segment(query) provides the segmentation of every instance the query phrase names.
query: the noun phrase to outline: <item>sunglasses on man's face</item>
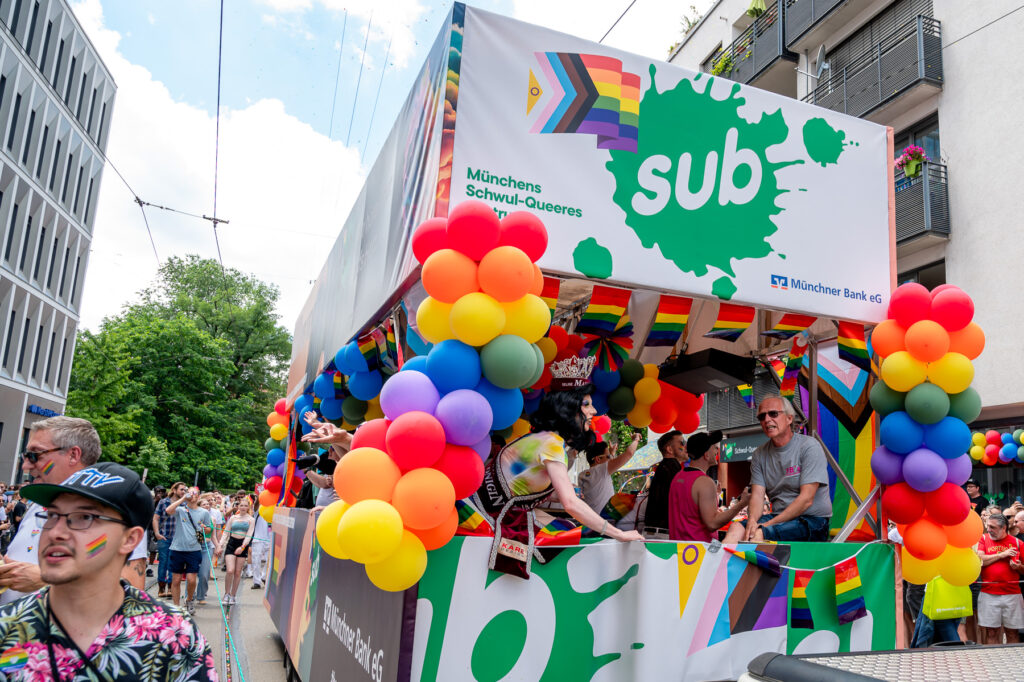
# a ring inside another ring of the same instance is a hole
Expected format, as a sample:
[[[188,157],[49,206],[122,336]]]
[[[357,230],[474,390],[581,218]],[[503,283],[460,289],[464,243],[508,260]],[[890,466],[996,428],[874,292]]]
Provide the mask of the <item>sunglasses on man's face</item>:
[[[784,413],[784,411],[778,410],[768,410],[757,415],[757,419],[762,422],[769,417],[773,419],[777,418]]]
[[[22,453],[23,458],[33,464],[37,463],[39,458],[50,453],[65,449],[61,447],[50,448],[50,449],[38,452],[27,450]]]

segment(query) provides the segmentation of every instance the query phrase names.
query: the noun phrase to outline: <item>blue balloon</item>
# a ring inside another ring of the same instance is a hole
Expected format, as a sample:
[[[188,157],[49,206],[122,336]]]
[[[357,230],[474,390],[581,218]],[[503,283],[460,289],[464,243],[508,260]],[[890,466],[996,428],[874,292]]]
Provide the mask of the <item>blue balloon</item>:
[[[619,387],[621,380],[621,376],[618,371],[610,371],[599,369],[595,369],[592,374],[591,379],[594,386],[597,392],[605,393],[609,393]]]
[[[592,395],[592,401],[593,405],[596,410],[597,415],[603,415],[608,413],[609,408],[607,398],[607,393],[596,391]]]
[[[436,344],[427,357],[427,374],[440,393],[444,394],[461,389],[473,389],[481,379],[481,367],[479,353],[472,347],[458,340],[450,339]]]
[[[1010,433],[1001,433],[1001,440],[1004,445],[1013,443],[1013,435]]]
[[[924,428],[903,411],[896,411],[889,414],[882,420],[880,428],[880,441],[893,453],[906,454],[920,447],[924,439]],[[961,454],[967,450],[963,449],[957,454]]]
[[[411,358],[404,363],[402,367],[402,371],[410,370],[413,371],[418,371],[427,375],[426,365],[427,361],[426,355],[418,355],[412,358]]]
[[[302,414],[312,409],[313,401],[312,397],[306,394],[302,394],[294,402],[293,408],[299,416],[301,421]]]
[[[1002,447],[999,453],[999,458],[1001,462],[1007,463],[1017,458],[1018,447],[1012,443],[1005,443]]]
[[[285,452],[278,448],[276,448],[267,453],[267,465],[278,466],[284,462],[286,457]]]
[[[539,391],[535,396],[524,399],[524,414],[529,415],[537,410],[544,394],[543,391]]]
[[[971,433],[965,422],[955,417],[947,416],[938,422],[924,427],[924,442],[927,447],[946,459],[952,459],[958,457],[968,451],[971,446]]]
[[[371,372],[358,372],[349,377],[348,388],[352,395],[361,400],[368,401],[375,397],[380,393],[383,383],[383,379],[379,371],[373,371]]]
[[[490,405],[492,410],[492,430],[500,430],[512,426],[522,413],[524,404],[523,393],[518,389],[503,389],[493,385],[486,378],[482,378],[474,390],[482,395]]]
[[[323,400],[320,405],[320,412],[325,419],[332,420],[340,419],[342,416],[342,400],[332,398]]]
[[[347,361],[345,357],[345,353],[347,346],[342,346],[336,353],[334,357],[334,364],[336,369],[343,374],[347,376],[352,374],[356,371]]]
[[[316,378],[313,385],[313,391],[316,396],[322,400],[327,399],[333,399],[335,396],[335,387],[332,373],[323,373]]]
[[[342,350],[344,355],[343,359],[346,366],[353,371],[344,373],[349,376],[359,372],[368,372],[369,368],[366,361],[361,352],[356,341],[350,341]]]

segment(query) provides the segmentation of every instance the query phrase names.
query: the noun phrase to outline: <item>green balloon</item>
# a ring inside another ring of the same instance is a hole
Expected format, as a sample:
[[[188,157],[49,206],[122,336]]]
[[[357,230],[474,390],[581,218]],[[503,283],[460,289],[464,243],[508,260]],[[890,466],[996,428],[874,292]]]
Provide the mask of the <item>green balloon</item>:
[[[642,363],[634,359],[628,358],[619,369],[621,380],[620,387],[627,387],[631,389],[640,379],[644,378],[644,368]]]
[[[484,346],[480,353],[482,373],[493,385],[506,389],[521,388],[535,374],[537,363],[537,356],[534,351],[534,346],[521,337],[513,335],[501,335]]]
[[[306,453],[310,452],[310,444],[307,442],[297,441],[297,450]]]
[[[510,426],[500,430],[494,432],[497,436],[501,438],[507,442],[513,433],[513,428],[514,427]]]
[[[368,408],[368,403],[349,394],[342,402],[342,413],[346,421],[354,425],[360,423],[363,419]]]
[[[329,422],[340,428],[344,428],[345,420],[343,417],[338,419],[328,419]]]
[[[950,398],[938,385],[926,382],[916,386],[906,394],[904,403],[907,414],[920,424],[933,424],[939,422],[948,414],[950,407]]]
[[[1022,437],[1024,437],[1024,429],[1018,429],[1013,432],[1013,437],[1014,441],[1018,443],[1022,443]]]
[[[899,411],[904,409],[904,402],[906,394],[892,389],[882,381],[880,380],[875,383],[870,392],[869,400],[872,407],[882,418],[892,412]]]
[[[621,413],[609,411],[608,416],[611,420],[616,421],[623,421],[627,419],[628,413]]]
[[[265,442],[264,446],[266,451],[269,452],[274,449],[279,448],[279,441],[272,438],[268,438]]]
[[[979,394],[972,388],[969,387],[960,393],[949,395],[950,406],[949,415],[957,418],[969,424],[978,418],[982,409],[982,402]]]
[[[607,400],[610,414],[612,412],[624,415],[628,414],[635,406],[636,400],[632,388],[625,386],[621,386],[608,394]]]
[[[545,365],[542,351],[534,344],[530,344],[535,354],[535,360],[536,364],[534,372],[526,383],[525,383],[519,387],[525,389],[532,387],[541,378]]]

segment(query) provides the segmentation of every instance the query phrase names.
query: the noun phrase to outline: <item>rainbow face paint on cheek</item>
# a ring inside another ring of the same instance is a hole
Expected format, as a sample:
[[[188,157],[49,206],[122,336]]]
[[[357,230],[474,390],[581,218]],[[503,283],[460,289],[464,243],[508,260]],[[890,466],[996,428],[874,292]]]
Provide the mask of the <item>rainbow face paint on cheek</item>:
[[[55,464],[54,460],[50,460],[44,467],[42,470],[42,474],[45,475],[49,473],[54,468]]]
[[[86,547],[87,555],[91,558],[96,556],[105,548],[107,541],[107,535],[103,534],[90,543]]]

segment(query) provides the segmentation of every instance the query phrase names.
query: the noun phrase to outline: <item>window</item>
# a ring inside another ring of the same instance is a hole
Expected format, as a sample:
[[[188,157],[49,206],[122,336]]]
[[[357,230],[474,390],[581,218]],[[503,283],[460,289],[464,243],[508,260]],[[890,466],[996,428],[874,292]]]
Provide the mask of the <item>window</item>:
[[[26,164],[28,159],[29,151],[31,147],[32,137],[36,115],[36,111],[31,111],[26,135],[26,139],[22,155],[22,164]]]
[[[77,290],[78,278],[81,260],[81,256],[77,256],[76,261],[75,271],[74,271],[72,288],[70,300],[70,305],[74,306]]]
[[[32,226],[32,216],[30,215],[27,220],[19,262],[19,270],[24,271],[27,253],[31,236]]]
[[[20,106],[22,99],[21,94],[18,94],[15,101],[7,144],[7,150],[12,150],[13,145],[16,134]]]
[[[18,211],[18,204],[14,204],[12,208],[12,213],[8,228],[8,236],[4,254],[4,260],[9,262],[11,254],[16,226],[16,223]]]
[[[40,69],[43,72],[45,69],[52,29],[52,21],[48,21],[44,37],[44,41],[41,55],[39,63]]]
[[[105,116],[107,108],[107,104],[103,103],[101,110],[101,114],[99,124],[96,135],[96,140],[98,145],[100,143],[100,139],[102,135],[105,120]],[[0,100],[2,100],[2,93],[0,93]]]
[[[82,216],[83,220],[88,220],[88,217],[90,214],[91,201],[93,196],[93,188],[94,178],[91,178],[89,182],[86,201],[85,210]]]
[[[39,1],[35,2],[30,22],[30,26],[25,48],[31,57],[32,45],[36,28],[39,10],[40,8]]]
[[[62,268],[62,272],[59,289],[59,297],[63,298],[66,280],[67,269],[70,253],[70,247],[66,247]]]
[[[45,155],[49,129],[48,126],[44,126],[40,148],[40,152],[39,152],[35,174],[36,178],[39,179],[41,174],[43,162]]]
[[[11,22],[10,29],[11,33],[16,36],[18,24],[21,12],[22,6],[22,0],[16,0],[13,14]]]
[[[52,367],[53,354],[55,350],[55,345],[56,333],[55,331],[51,333],[51,338],[49,344],[49,348],[47,356],[47,362],[44,374],[44,382],[49,383],[52,375],[51,371]]]
[[[27,346],[28,335],[32,320],[31,318],[27,318],[23,326],[23,332],[21,340],[21,345],[19,353],[19,358],[17,366],[17,373],[22,373],[23,371],[25,354]]]
[[[53,389],[59,390],[62,383],[62,375],[64,362],[66,354],[68,339],[65,337],[62,344],[62,348],[58,368],[57,379]]]
[[[6,337],[4,347],[2,364],[3,368],[7,368],[9,361],[9,357],[11,345],[13,338],[15,324],[17,316],[17,309],[12,309],[11,313]]]
[[[59,78],[63,54],[65,45],[65,41],[62,39],[59,44],[53,75],[52,85],[56,88],[58,78]]]
[[[0,76],[0,105],[2,105],[7,81],[6,76]]]
[[[48,185],[49,190],[52,192],[54,188],[58,162],[61,152],[62,141],[58,140],[55,147],[55,151],[51,168],[50,177]]]
[[[95,105],[98,92],[98,88],[94,88],[92,92],[91,100],[90,104],[89,109],[88,119],[86,129],[88,134],[91,134],[91,129],[95,111]]]
[[[72,211],[73,213],[77,213],[78,211],[80,192],[83,178],[84,166],[80,166],[78,175],[76,183],[76,188],[74,196]]]
[[[73,164],[74,159],[73,154],[69,154],[65,170],[62,187],[61,199],[61,203],[65,203],[67,198],[67,193],[69,185],[70,174]]]
[[[87,74],[83,73],[82,76],[80,90],[78,96],[76,110],[76,117],[81,121],[82,108],[84,100],[85,91],[86,91]]]
[[[40,234],[33,270],[32,278],[38,282],[39,277],[39,273],[43,251],[46,234],[46,227],[43,227]]]
[[[38,370],[39,358],[41,347],[41,343],[44,331],[44,326],[40,323],[38,330],[32,365],[31,376],[33,380],[36,379]]]
[[[51,286],[55,266],[57,251],[58,253],[58,238],[55,234],[53,241],[53,246],[49,263],[47,280],[46,285],[46,289],[49,290]]]
[[[945,264],[944,260],[935,263],[929,264],[920,268],[903,273],[898,276],[898,283],[916,282],[925,286],[930,290],[946,282]]]
[[[76,57],[72,57],[70,67],[68,78],[66,84],[64,96],[63,98],[66,105],[68,104],[72,87],[77,59]]]
[[[935,162],[940,162],[941,154],[939,123],[937,115],[933,115],[902,132],[894,138],[894,154],[898,157],[904,148],[910,145],[916,145],[922,147],[929,159]]]

